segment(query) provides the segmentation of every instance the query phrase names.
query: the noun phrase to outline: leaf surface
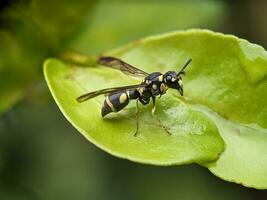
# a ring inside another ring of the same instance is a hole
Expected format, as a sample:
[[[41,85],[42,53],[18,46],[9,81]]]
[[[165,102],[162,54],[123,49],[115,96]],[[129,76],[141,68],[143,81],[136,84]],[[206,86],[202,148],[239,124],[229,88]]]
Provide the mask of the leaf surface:
[[[192,110],[190,106],[185,104],[177,98],[177,92],[173,92],[163,97],[158,101],[156,114],[161,119],[165,126],[170,127],[171,136],[168,135],[160,125],[157,120],[152,117],[151,112],[151,105],[147,106],[140,106],[141,110],[140,117],[139,134],[134,138],[136,127],[135,103],[131,102],[126,108],[118,113],[111,114],[106,118],[102,120],[101,113],[101,109],[104,97],[100,96],[83,103],[78,103],[75,98],[86,92],[108,87],[136,84],[136,81],[129,78],[118,71],[102,67],[78,67],[67,65],[56,59],[48,59],[45,64],[45,77],[52,93],[57,103],[64,114],[67,118],[87,139],[108,152],[120,157],[144,163],[160,165],[182,164],[196,162],[206,162],[210,160],[215,160],[223,150],[223,143],[214,124],[206,116],[199,112]]]
[[[172,136],[168,137],[164,132],[150,116],[150,108],[142,107],[141,128],[141,134],[136,138],[130,136],[134,131],[134,105],[130,105],[123,112],[104,120],[97,116],[103,100],[101,97],[81,105],[75,103],[73,99],[84,92],[99,88],[137,83],[115,71],[98,66],[94,68],[89,68],[70,67],[57,60],[48,60],[45,65],[45,74],[50,88],[58,104],[69,120],[90,140],[114,154],[134,160],[152,164],[179,164],[196,162],[208,167],[216,175],[223,179],[236,182],[250,187],[261,188],[267,188],[267,132],[267,82],[266,78],[267,70],[267,53],[262,47],[230,35],[225,35],[204,30],[188,30],[149,37],[132,43],[105,55],[115,56],[148,72],[158,71],[165,72],[169,70],[177,70],[185,63],[187,59],[192,58],[193,62],[187,70],[187,74],[184,80],[184,98],[179,97],[175,91],[170,92],[159,100],[157,114],[167,126],[171,127]],[[110,150],[111,146],[109,142],[103,145],[104,138],[112,138],[115,149]],[[225,143],[226,149],[223,153],[223,143],[218,136],[218,130]],[[72,81],[68,79],[68,84],[61,79],[66,76],[73,77]],[[206,161],[215,157],[222,153],[216,162]],[[72,97],[61,95],[65,91]],[[107,134],[108,130],[112,131],[111,135]],[[98,136],[100,131],[103,136]]]

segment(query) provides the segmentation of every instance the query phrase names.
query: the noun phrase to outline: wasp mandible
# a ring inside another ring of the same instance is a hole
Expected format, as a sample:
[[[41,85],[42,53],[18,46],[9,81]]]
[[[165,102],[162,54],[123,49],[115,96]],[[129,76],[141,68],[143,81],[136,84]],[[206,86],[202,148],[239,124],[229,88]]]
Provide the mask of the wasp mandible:
[[[77,98],[77,102],[83,102],[90,99],[100,95],[107,94],[106,98],[102,107],[102,117],[103,117],[112,112],[117,112],[121,110],[129,104],[130,100],[136,100],[136,130],[134,136],[136,136],[138,132],[139,126],[139,120],[138,116],[139,112],[139,101],[144,105],[149,103],[151,99],[153,103],[152,116],[156,118],[161,125],[168,134],[171,134],[168,129],[155,114],[156,106],[156,98],[157,96],[161,97],[170,88],[178,90],[182,97],[183,95],[183,91],[182,76],[185,75],[185,70],[186,68],[192,60],[191,58],[187,61],[180,71],[169,71],[164,74],[158,72],[148,73],[129,64],[117,58],[113,57],[100,57],[97,61],[97,63],[111,68],[117,69],[127,75],[144,78],[141,84],[126,86],[110,88],[100,90],[87,93]]]

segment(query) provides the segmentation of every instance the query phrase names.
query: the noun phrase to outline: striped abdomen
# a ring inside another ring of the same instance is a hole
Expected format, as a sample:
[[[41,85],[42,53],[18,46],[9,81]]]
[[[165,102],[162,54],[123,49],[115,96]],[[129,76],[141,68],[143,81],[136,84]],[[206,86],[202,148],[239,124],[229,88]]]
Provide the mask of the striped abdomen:
[[[140,96],[138,91],[135,89],[131,89],[116,93],[112,93],[107,96],[102,107],[102,117],[112,112],[117,112],[119,111],[129,104],[129,101],[132,99],[136,99]]]

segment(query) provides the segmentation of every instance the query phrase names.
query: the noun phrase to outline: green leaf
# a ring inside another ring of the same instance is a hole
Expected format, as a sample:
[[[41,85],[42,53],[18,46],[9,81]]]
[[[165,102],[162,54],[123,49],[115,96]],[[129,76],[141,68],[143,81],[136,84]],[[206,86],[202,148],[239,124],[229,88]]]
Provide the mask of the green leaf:
[[[134,109],[132,105],[121,113],[108,120],[101,120],[97,115],[103,98],[98,98],[82,105],[77,104],[73,99],[85,91],[117,85],[123,85],[132,83],[129,79],[111,70],[99,67],[91,68],[82,68],[67,66],[56,60],[48,60],[45,65],[45,73],[48,84],[55,99],[65,115],[86,137],[103,148],[103,141],[109,138],[116,149],[123,149],[122,140],[130,145],[124,148],[125,155],[120,152],[120,156],[140,161],[137,157],[128,157],[127,147],[131,149],[130,153],[134,154],[141,149],[140,155],[147,155],[148,160],[153,157],[154,161],[141,160],[146,163],[161,164],[181,164],[181,154],[186,155],[189,162],[193,160],[206,166],[216,175],[223,179],[256,188],[267,188],[267,144],[267,82],[266,78],[267,70],[267,52],[261,47],[230,35],[225,35],[204,30],[189,30],[150,37],[130,44],[107,54],[118,57],[149,72],[160,71],[177,70],[188,58],[192,58],[193,62],[187,70],[187,75],[184,79],[185,98],[181,99],[174,92],[166,94],[158,103],[158,116],[163,119],[167,126],[171,124],[173,136],[167,137],[161,129],[153,127],[156,123],[152,121],[148,108],[143,108],[141,120],[146,124],[142,126],[141,133],[138,139],[130,136],[134,129],[134,122],[126,124],[125,120],[134,117]],[[217,161],[204,164],[202,159],[192,158],[202,152],[190,146],[202,146],[212,154],[219,153],[223,148],[213,123],[215,123],[226,144],[226,149]],[[162,142],[166,142],[166,153],[160,157],[154,157],[149,152],[155,152],[155,148],[159,151]],[[137,139],[146,143],[146,152],[139,143],[137,149],[131,146]],[[203,130],[202,136],[208,136],[198,140],[196,135],[188,134],[198,130]],[[174,156],[172,161],[165,162],[168,154]],[[111,135],[107,134],[108,129],[112,131]],[[152,123],[152,127],[145,127]],[[184,130],[187,134],[181,134]],[[212,142],[217,148],[212,146]]]
[[[172,136],[168,135],[156,120],[152,118],[151,111],[151,105],[141,108],[140,119],[140,127],[138,136],[134,137],[136,127],[135,104],[133,101],[126,109],[118,113],[113,114],[105,119],[102,119],[100,112],[104,97],[98,97],[82,104],[77,102],[76,98],[85,92],[107,87],[127,85],[137,82],[115,70],[101,67],[90,67],[86,68],[67,65],[60,61],[55,59],[50,59],[45,62],[44,73],[50,89],[58,105],[66,117],[87,139],[106,151],[117,156],[140,162],[160,165],[181,164],[196,162],[200,163],[215,160],[224,149],[223,142],[218,134],[217,129],[211,121],[201,113],[193,110],[190,106],[183,103],[177,98],[177,92],[170,93],[161,98],[157,105],[158,109],[156,113],[167,127],[171,128]]]
[[[138,56],[145,56],[148,61],[147,63],[134,63],[137,64],[150,65],[149,62],[159,63],[165,63],[165,65],[174,66],[173,59],[174,56],[181,57],[188,55],[193,58],[194,65],[188,69],[187,76],[185,80],[185,88],[187,101],[194,104],[205,106],[220,114],[221,118],[214,117],[214,113],[209,115],[216,124],[226,143],[226,150],[215,164],[210,165],[210,170],[216,175],[226,180],[237,182],[247,186],[259,188],[267,188],[267,181],[266,176],[267,170],[266,166],[267,162],[267,136],[266,132],[267,120],[267,105],[266,101],[267,95],[266,79],[267,69],[267,53],[263,48],[232,36],[224,35],[206,31],[196,31],[182,32],[150,38],[142,41],[142,45],[133,45],[118,51],[119,56],[127,60],[129,55],[139,60]],[[225,122],[222,117],[232,122]],[[151,52],[146,55],[145,52]],[[164,58],[164,62],[160,60]]]
[[[187,75],[184,85],[186,100],[200,108],[200,111],[207,114],[199,105],[213,110],[213,114],[208,115],[216,124],[226,144],[226,150],[217,162],[210,165],[210,170],[216,175],[226,180],[236,182],[250,187],[261,188],[267,188],[267,180],[266,176],[267,172],[267,135],[266,131],[267,123],[267,82],[266,78],[267,70],[267,53],[262,47],[237,38],[233,36],[219,34],[207,31],[191,30],[193,31],[173,33],[161,36],[152,37],[144,40],[138,44],[130,45],[124,49],[118,50],[116,54],[120,57],[134,64],[142,66],[155,66],[164,64],[166,66],[175,66],[178,61],[174,58],[193,57],[193,65],[187,71]],[[146,57],[146,62],[140,61],[140,57]],[[215,113],[216,111],[220,116],[219,118]]]
[[[260,189],[267,189],[267,176],[266,178],[267,170],[266,168],[267,164],[267,130],[255,125],[244,125],[232,122],[224,119],[209,110],[207,113],[216,123],[225,142],[227,147],[225,151],[215,163],[210,163],[206,165],[210,170],[213,173],[219,177],[224,179],[228,181],[239,183],[243,185],[248,187],[252,187]]]

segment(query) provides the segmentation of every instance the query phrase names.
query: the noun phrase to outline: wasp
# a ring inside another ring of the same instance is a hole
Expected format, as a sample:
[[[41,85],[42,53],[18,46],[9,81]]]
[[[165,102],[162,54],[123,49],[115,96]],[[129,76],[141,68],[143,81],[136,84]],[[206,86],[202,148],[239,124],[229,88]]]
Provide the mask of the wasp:
[[[77,102],[83,102],[93,98],[100,95],[106,95],[106,98],[102,107],[101,113],[103,117],[110,113],[114,112],[118,112],[124,108],[129,104],[130,100],[136,100],[136,130],[134,136],[136,136],[138,132],[139,126],[139,102],[144,105],[147,105],[152,98],[153,105],[152,112],[152,116],[156,118],[160,124],[169,135],[171,135],[168,129],[155,114],[156,108],[156,97],[161,97],[169,88],[173,89],[178,90],[181,96],[183,96],[183,89],[182,76],[185,75],[185,70],[186,68],[192,60],[191,57],[178,72],[174,71],[169,71],[164,74],[158,72],[148,73],[129,64],[117,58],[113,57],[100,57],[97,61],[98,64],[115,69],[119,70],[124,74],[136,77],[143,77],[143,80],[140,84],[118,87],[102,89],[97,91],[90,92],[82,95],[77,98]]]

